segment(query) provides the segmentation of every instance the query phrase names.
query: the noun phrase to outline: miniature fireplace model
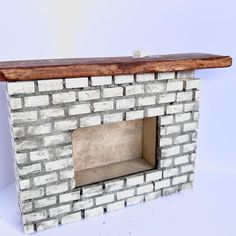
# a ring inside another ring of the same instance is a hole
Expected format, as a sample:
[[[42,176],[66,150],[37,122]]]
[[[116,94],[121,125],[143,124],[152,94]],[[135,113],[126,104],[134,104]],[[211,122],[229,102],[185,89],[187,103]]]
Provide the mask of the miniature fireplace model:
[[[0,62],[0,81],[7,81],[7,92],[9,100],[9,105],[15,165],[17,189],[19,196],[19,203],[25,232],[30,233],[43,230],[47,228],[115,210],[138,203],[176,192],[192,186],[194,174],[194,163],[196,155],[196,141],[198,120],[199,114],[198,109],[200,80],[194,78],[194,70],[207,68],[226,67],[230,66],[232,62],[231,57],[205,54],[179,54],[175,55],[153,56],[142,58],[121,57],[117,58],[42,60],[33,61]]]

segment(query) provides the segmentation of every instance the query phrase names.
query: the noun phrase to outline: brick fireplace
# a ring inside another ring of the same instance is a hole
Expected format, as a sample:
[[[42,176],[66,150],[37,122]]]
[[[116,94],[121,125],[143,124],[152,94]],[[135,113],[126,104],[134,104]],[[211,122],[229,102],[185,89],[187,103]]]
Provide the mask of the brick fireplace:
[[[19,197],[19,202],[25,233],[31,233],[74,221],[108,212],[177,192],[183,189],[191,188],[194,177],[194,166],[196,155],[196,144],[199,113],[199,98],[200,80],[194,77],[194,70],[198,69],[231,66],[231,57],[202,54],[181,54],[177,55],[155,56],[137,59],[127,57],[121,58],[77,59],[10,62],[0,62],[0,80],[7,81],[7,91],[9,102],[10,125],[12,130],[12,137],[17,189]]]

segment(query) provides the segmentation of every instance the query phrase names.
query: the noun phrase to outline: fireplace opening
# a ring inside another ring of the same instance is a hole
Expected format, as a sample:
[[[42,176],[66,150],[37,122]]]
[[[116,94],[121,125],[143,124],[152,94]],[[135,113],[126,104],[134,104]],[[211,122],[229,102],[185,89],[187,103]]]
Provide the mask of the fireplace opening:
[[[114,178],[149,170],[155,168],[156,164],[156,117],[147,118],[131,121],[125,121],[114,123],[76,129],[72,134],[73,156],[75,175],[75,179],[76,187]]]

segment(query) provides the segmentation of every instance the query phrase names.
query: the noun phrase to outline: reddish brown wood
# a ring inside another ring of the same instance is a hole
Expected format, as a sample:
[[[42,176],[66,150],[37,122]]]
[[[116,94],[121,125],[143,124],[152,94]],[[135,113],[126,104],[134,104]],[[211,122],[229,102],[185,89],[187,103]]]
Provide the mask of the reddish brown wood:
[[[190,70],[209,68],[229,67],[232,63],[232,58],[228,56],[224,56],[198,53],[190,53],[186,54],[173,54],[167,55],[151,56],[144,58],[121,57],[93,58],[67,59],[39,60],[19,61],[0,62],[0,81],[23,81],[32,80],[64,78],[95,76],[109,75],[130,74],[140,73],[159,72]]]

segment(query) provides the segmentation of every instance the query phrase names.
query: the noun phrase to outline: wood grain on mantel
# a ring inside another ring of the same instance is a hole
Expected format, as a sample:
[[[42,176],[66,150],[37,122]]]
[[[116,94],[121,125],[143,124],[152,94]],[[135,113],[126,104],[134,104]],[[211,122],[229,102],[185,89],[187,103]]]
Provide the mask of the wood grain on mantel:
[[[200,53],[188,53],[186,54],[175,54],[150,56],[143,58],[121,57],[91,58],[65,59],[57,59],[18,61],[0,62],[0,81],[24,81],[45,79],[68,78],[84,77],[109,75],[132,74],[140,73],[161,72],[191,70],[210,68],[230,67],[232,63],[232,58],[228,56],[215,55]]]

